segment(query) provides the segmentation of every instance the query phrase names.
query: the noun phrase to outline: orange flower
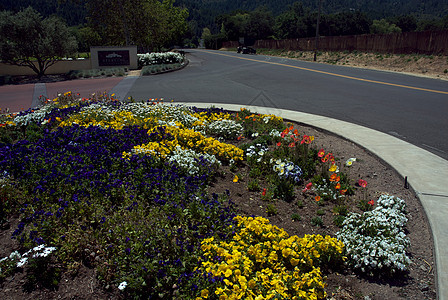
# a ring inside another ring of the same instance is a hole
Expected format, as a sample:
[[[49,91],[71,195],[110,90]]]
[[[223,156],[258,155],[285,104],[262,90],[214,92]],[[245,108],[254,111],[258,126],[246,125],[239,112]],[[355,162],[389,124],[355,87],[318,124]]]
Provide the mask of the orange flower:
[[[338,182],[340,181],[340,177],[335,173],[333,173],[330,177],[330,181],[333,182]]]
[[[340,194],[342,195],[346,195],[345,194],[347,191],[347,189],[342,189],[344,190],[340,190]]]
[[[299,136],[299,134],[297,129],[295,129],[293,133],[297,136]]]
[[[315,201],[319,202],[321,199],[321,197],[320,196],[316,196],[315,199]]]
[[[335,187],[335,189],[340,189],[341,187],[340,183],[337,183]]]

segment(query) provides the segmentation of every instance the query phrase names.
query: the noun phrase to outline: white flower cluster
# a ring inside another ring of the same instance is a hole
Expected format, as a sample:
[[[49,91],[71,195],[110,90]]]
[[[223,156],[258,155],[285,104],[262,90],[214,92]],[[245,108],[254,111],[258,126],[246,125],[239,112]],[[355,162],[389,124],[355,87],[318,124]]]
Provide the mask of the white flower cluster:
[[[246,156],[250,158],[254,159],[258,162],[260,162],[262,161],[264,156],[269,150],[269,149],[261,144],[257,144],[255,145],[251,145],[246,151]]]
[[[198,153],[193,150],[189,149],[183,149],[178,145],[169,158],[169,162],[174,162],[182,168],[186,170],[190,175],[194,175],[198,174],[200,170],[198,158],[202,157],[208,161],[209,165],[221,165],[221,163],[214,155]]]
[[[163,53],[154,53],[138,54],[138,64],[139,66],[143,66],[161,64],[167,64],[182,63],[184,60],[184,56],[179,53],[173,52],[165,52]]]
[[[406,249],[410,244],[409,240],[404,232],[404,228],[407,222],[407,218],[405,215],[405,201],[399,198],[388,195],[381,195],[377,202],[377,207],[372,211],[365,212],[361,215],[356,213],[352,213],[344,220],[343,227],[337,234],[337,238],[344,243],[347,253],[354,268],[359,269],[364,272],[388,272],[393,273],[397,271],[405,271],[411,262],[409,258],[406,254]]]
[[[328,184],[326,179],[321,179],[323,180],[323,184],[317,184],[313,185],[313,189],[317,194],[322,196],[325,199],[337,200],[346,197],[337,190],[332,189],[329,184]]]
[[[27,264],[30,257],[33,258],[46,257],[57,249],[54,247],[47,247],[44,245],[39,245],[29,250],[22,255],[17,251],[12,252],[9,257],[5,257],[0,260],[0,275],[3,271],[1,266],[10,266],[14,267],[21,268],[26,264]]]
[[[8,172],[6,170],[1,174],[0,175],[0,187],[3,188],[11,184],[11,181],[12,179]]]
[[[300,178],[303,174],[303,173],[300,167],[289,161],[283,161],[280,159],[275,160],[271,159],[270,162],[274,163],[273,170],[277,173],[279,177],[292,178],[296,183],[300,182]]]
[[[206,131],[207,133],[212,135],[216,135],[225,139],[233,139],[237,137],[242,133],[243,129],[242,125],[234,121],[234,120],[223,119],[221,120],[217,120],[213,121],[209,124],[206,125]]]
[[[54,106],[50,105],[46,105],[39,108],[37,108],[33,111],[25,115],[19,115],[14,118],[14,123],[18,126],[25,126],[31,123],[35,123],[39,124],[43,123],[46,118],[48,113],[50,113]]]
[[[269,132],[269,136],[274,137],[281,137],[281,132],[276,129],[272,129],[270,133]]]

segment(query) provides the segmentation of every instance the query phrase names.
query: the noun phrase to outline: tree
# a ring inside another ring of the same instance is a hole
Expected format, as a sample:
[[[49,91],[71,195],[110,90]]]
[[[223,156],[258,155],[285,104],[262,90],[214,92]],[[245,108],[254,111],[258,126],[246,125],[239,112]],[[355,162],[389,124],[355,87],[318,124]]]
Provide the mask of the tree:
[[[380,19],[382,20],[374,20],[372,25],[370,29],[372,34],[383,34],[400,33],[403,31],[402,30],[394,24],[389,23],[384,19]]]
[[[129,45],[133,44],[145,48],[157,49],[168,46],[179,41],[188,30],[188,25],[187,21],[188,13],[187,9],[174,6],[174,0],[166,0],[162,1],[154,0],[87,0],[86,4],[88,12],[88,18],[90,27],[97,31],[102,38],[103,45]]]
[[[266,6],[262,6],[264,7],[259,7],[250,13],[249,19],[247,24],[246,33],[247,36],[254,39],[266,39],[273,35],[274,31],[273,29],[275,22],[272,12],[268,10]]]
[[[313,36],[315,33],[315,17],[310,24],[311,18],[310,9],[303,6],[302,2],[296,2],[290,5],[288,10],[276,18],[275,33],[278,38],[286,39],[295,38],[300,38],[309,36]]]
[[[0,12],[0,58],[3,62],[20,66],[26,66],[30,68],[41,78],[49,67],[53,65],[61,58],[67,55],[73,54],[76,50],[77,45],[76,41],[63,21],[56,17],[50,17],[45,19],[36,11],[29,7],[15,14],[8,11]]]

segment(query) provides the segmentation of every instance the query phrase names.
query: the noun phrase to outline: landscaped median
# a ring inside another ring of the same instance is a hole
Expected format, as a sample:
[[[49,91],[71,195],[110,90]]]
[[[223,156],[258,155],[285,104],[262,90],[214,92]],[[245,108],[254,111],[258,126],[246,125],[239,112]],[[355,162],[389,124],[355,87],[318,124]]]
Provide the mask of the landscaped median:
[[[0,133],[0,222],[4,224],[17,220],[17,226],[13,233],[18,249],[0,260],[0,281],[24,270],[29,274],[26,284],[36,287],[57,287],[63,271],[75,274],[82,264],[95,268],[104,288],[111,287],[125,297],[175,299],[322,299],[326,298],[325,277],[333,271],[358,270],[376,277],[403,276],[410,262],[406,252],[409,242],[405,234],[406,217],[404,200],[384,194],[373,200],[366,180],[351,177],[350,168],[357,162],[355,157],[340,162],[330,150],[313,147],[314,137],[301,134],[293,125],[274,115],[262,115],[243,109],[235,113],[215,108],[204,109],[163,103],[155,99],[141,102],[119,102],[106,95],[93,99],[79,99],[69,92],[36,109],[1,116]],[[317,231],[324,225],[319,211],[327,210],[335,213],[332,222],[341,228],[334,236],[312,233],[302,236],[290,235],[283,229],[272,224],[267,216],[274,216],[279,202],[291,203],[299,211],[304,205],[315,207],[317,212],[313,222]],[[241,183],[266,203],[266,217],[243,214],[229,191],[213,194],[210,189],[219,185],[223,187]]]

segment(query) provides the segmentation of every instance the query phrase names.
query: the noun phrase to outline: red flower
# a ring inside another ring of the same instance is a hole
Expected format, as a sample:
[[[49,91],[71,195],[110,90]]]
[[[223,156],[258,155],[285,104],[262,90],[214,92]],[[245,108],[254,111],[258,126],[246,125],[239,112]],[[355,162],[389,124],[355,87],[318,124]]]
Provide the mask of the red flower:
[[[369,204],[373,206],[375,203],[373,199],[369,201],[368,204]]]
[[[291,148],[295,146],[295,143],[293,142],[291,142],[288,147],[290,147]]]
[[[264,188],[263,187],[262,196],[265,196],[267,191],[267,190],[268,189]]]
[[[320,157],[320,158],[324,157],[325,153],[324,149],[322,149],[324,148],[320,149],[318,153],[318,157]]]
[[[309,182],[302,191],[303,193],[311,189],[312,185],[312,182]]]
[[[277,145],[279,148],[281,146],[281,142],[278,142]]]
[[[367,182],[365,180],[359,179],[358,184],[360,186],[365,188],[367,186]]]

